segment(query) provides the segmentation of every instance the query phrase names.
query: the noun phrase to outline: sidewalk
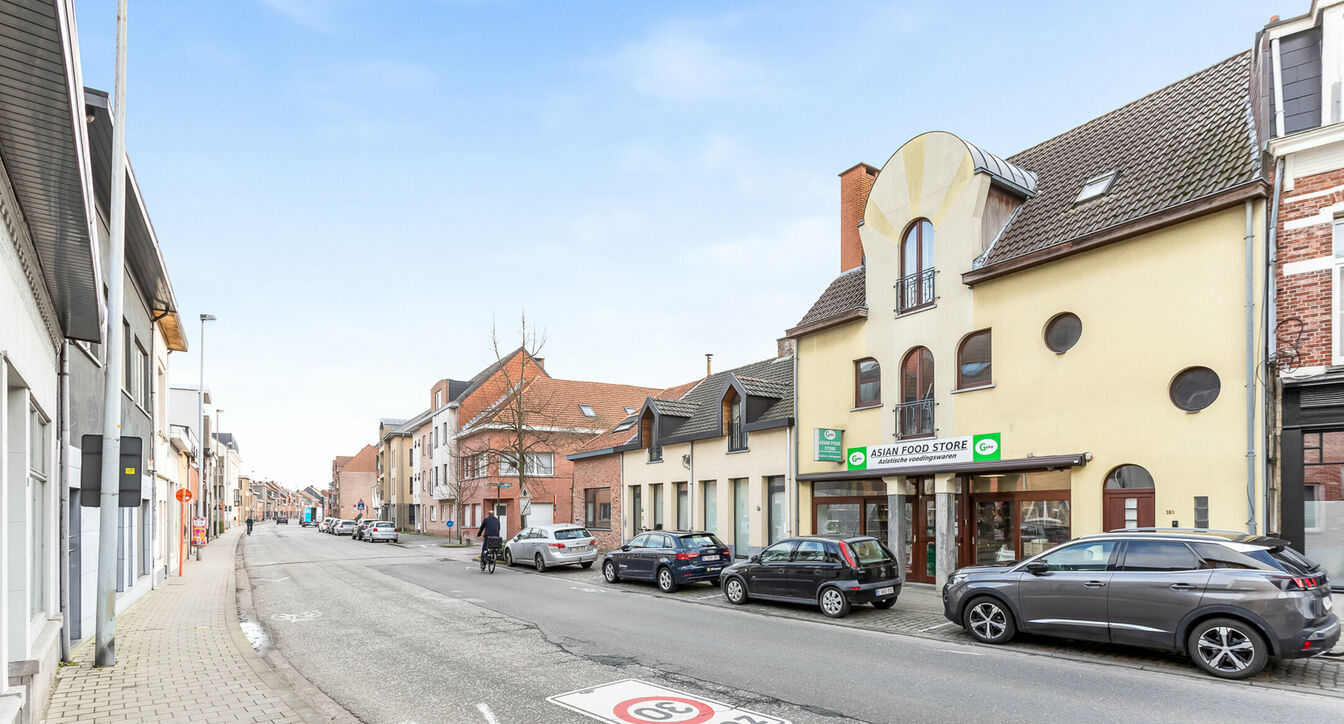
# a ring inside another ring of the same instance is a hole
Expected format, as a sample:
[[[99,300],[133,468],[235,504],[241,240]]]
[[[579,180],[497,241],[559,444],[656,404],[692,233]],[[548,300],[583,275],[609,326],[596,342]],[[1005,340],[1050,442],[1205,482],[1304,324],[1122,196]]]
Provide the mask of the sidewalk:
[[[239,626],[235,590],[235,554],[242,526],[220,536],[203,550],[201,561],[188,560],[183,577],[172,576],[118,617],[116,624],[116,667],[94,668],[92,637],[72,653],[75,664],[61,668],[44,718],[48,724],[122,722],[274,722],[297,723],[316,720],[311,708],[289,691],[250,647]]]

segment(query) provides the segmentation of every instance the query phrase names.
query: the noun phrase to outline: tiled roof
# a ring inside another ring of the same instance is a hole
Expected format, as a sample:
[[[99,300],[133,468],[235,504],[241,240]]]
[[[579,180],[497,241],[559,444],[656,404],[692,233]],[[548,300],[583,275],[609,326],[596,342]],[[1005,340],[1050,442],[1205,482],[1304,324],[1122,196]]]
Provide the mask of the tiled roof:
[[[1003,262],[1252,181],[1261,176],[1248,92],[1251,55],[1247,50],[1013,156],[1007,161],[1038,175],[1036,194],[1024,203],[1000,237],[977,265],[981,267]],[[1089,179],[1114,171],[1117,175],[1109,191],[1097,198],[1074,205],[1080,190]]]
[[[800,327],[831,318],[841,314],[866,307],[866,293],[865,286],[866,276],[865,267],[861,266],[844,272],[834,279],[795,327]]]
[[[695,413],[697,406],[693,403],[676,400],[658,399],[656,398],[651,400],[654,406],[661,414],[679,417],[689,418]]]
[[[650,395],[656,393],[657,389],[628,385],[557,379],[549,377],[538,377],[526,386],[522,394],[530,399],[525,403],[528,409],[540,410],[536,416],[544,426],[579,431],[605,430],[627,417],[625,406],[637,407]],[[486,425],[495,420],[507,409],[507,404],[502,404],[472,426]],[[590,406],[596,416],[590,417],[582,412],[580,404]]]
[[[768,397],[779,399],[790,394],[790,387],[787,383],[774,380],[769,380],[741,375],[735,375],[749,395]]]
[[[639,431],[635,425],[638,417],[637,413],[624,417],[605,432],[595,437],[577,449],[574,454],[603,450],[629,442]],[[661,390],[650,396],[656,400],[676,400],[695,388],[704,378]],[[642,401],[627,406],[638,410]],[[624,423],[630,423],[630,427],[618,430]]]
[[[774,397],[775,393],[790,399],[789,409],[782,415],[778,415],[776,409],[780,404],[772,405],[756,422],[780,419],[790,417],[793,379],[792,355],[764,360],[711,375],[680,399],[681,404],[694,406],[694,412],[689,419],[668,436],[670,440],[688,439],[721,430],[721,396],[729,383],[730,376],[751,378],[758,383],[768,383],[772,391],[765,397]]]

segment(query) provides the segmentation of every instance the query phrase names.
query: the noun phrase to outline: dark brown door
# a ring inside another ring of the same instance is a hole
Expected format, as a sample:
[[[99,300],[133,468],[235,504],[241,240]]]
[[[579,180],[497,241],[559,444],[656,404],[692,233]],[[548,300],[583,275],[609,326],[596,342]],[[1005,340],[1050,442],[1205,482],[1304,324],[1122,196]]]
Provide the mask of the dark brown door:
[[[1104,491],[1103,508],[1103,530],[1108,531],[1127,528],[1155,527],[1154,493],[1153,489],[1113,489]]]

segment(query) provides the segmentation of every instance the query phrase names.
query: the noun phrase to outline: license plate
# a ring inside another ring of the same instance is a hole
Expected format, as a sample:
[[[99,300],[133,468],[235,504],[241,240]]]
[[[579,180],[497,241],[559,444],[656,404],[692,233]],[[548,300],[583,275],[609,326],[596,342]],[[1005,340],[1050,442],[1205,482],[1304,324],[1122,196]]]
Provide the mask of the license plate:
[[[704,555],[701,560],[708,561],[716,561],[720,560],[720,555]]]
[[[875,595],[880,596],[889,595],[894,593],[894,587],[883,587],[885,588],[880,588],[875,591]]]
[[[585,552],[588,550],[588,546],[576,546],[571,549],[578,552]]]

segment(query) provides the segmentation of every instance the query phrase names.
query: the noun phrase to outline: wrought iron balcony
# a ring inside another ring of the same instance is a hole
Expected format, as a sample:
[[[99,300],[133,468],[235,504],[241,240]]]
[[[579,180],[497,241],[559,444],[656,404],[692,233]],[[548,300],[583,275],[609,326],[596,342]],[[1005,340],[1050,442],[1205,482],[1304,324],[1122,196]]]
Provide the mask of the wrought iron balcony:
[[[902,313],[932,304],[935,298],[934,268],[929,268],[904,276],[896,283],[897,301],[897,314]]]
[[[896,419],[896,435],[898,439],[934,436],[934,410],[935,404],[932,398],[899,404],[895,406]]]

